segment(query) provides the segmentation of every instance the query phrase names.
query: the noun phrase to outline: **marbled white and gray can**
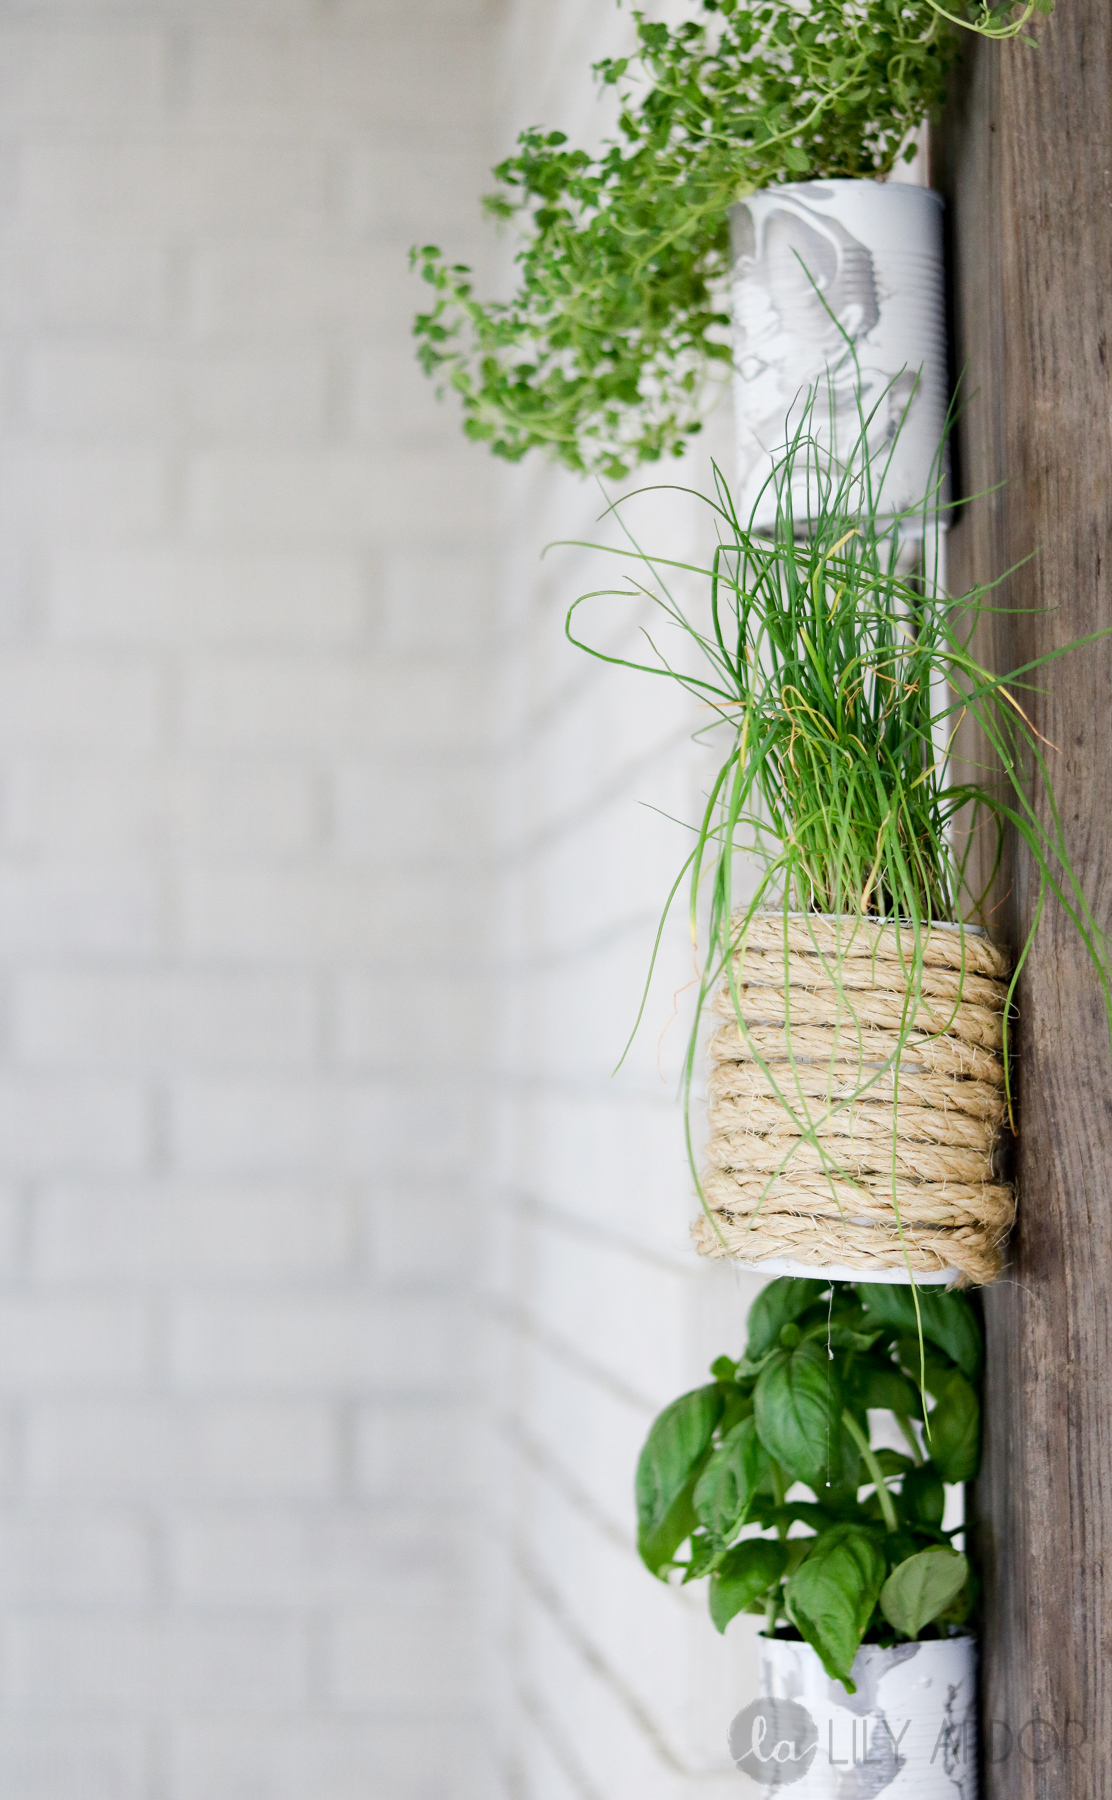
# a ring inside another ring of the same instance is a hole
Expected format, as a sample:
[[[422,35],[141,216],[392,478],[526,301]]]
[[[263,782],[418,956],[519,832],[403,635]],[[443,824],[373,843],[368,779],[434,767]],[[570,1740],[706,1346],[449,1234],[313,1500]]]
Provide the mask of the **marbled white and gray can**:
[[[766,1789],[777,1792],[790,1787],[795,1800],[978,1800],[976,1639],[965,1633],[946,1638],[891,1646],[862,1645],[853,1664],[854,1695],[825,1673],[817,1653],[806,1643],[779,1639],[760,1639],[761,1697],[738,1714],[730,1729],[730,1751],[736,1767]]]
[[[739,515],[747,524],[755,506],[758,528],[770,527],[775,517],[775,497],[762,491],[774,462],[800,424],[808,391],[815,395],[809,430],[835,462],[846,464],[863,436],[885,515],[921,508],[929,530],[944,511],[947,472],[939,457],[948,405],[942,198],[933,191],[897,181],[837,179],[790,184],[763,190],[731,208],[734,387],[737,432]],[[801,459],[792,491],[797,524],[801,526],[811,508]],[[922,535],[924,519],[911,517],[902,528],[907,536]]]

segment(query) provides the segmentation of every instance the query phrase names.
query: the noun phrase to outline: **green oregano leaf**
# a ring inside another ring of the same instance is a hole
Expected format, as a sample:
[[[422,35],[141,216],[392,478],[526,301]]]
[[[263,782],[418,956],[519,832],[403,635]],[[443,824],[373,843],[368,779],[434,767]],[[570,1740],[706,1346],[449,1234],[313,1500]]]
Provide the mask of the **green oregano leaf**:
[[[595,76],[618,116],[598,154],[570,148],[563,133],[530,126],[493,173],[501,191],[489,211],[520,223],[517,291],[509,302],[476,300],[468,271],[428,247],[416,255],[437,302],[415,322],[423,366],[445,388],[458,392],[471,438],[512,463],[540,447],[574,470],[608,475],[683,452],[708,409],[707,373],[729,360],[726,294],[731,262],[727,209],[740,197],[785,180],[883,176],[893,169],[918,125],[941,105],[958,35],[931,0],[779,0],[767,7],[730,9],[672,26],[635,15],[636,43],[626,55],[599,62]]]

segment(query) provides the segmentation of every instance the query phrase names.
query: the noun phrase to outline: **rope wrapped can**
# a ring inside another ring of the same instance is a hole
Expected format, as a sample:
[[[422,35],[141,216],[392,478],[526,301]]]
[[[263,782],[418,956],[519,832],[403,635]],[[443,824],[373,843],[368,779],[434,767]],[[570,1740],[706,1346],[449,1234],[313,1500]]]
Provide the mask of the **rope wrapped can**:
[[[939,926],[921,932],[918,953],[913,929],[861,916],[777,915],[756,916],[740,934],[730,972],[712,1001],[713,1011],[724,1020],[709,1040],[709,1138],[702,1184],[706,1210],[693,1229],[697,1248],[706,1256],[755,1263],[784,1257],[814,1268],[850,1267],[865,1280],[891,1271],[930,1277],[955,1268],[963,1285],[990,1283],[1000,1272],[1003,1246],[1014,1219],[1014,1191],[999,1175],[1000,1137],[1006,1113],[1002,1051],[1009,964],[1006,954],[978,934]]]

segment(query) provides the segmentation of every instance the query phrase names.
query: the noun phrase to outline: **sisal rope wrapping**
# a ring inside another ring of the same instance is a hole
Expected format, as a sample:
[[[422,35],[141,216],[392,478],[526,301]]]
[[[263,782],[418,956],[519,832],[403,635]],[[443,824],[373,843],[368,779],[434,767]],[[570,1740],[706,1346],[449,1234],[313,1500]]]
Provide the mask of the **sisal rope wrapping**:
[[[874,986],[855,988],[774,987],[746,982],[745,1023],[755,1025],[836,1027],[853,1042],[862,1031],[873,1028],[896,1032],[908,1028],[935,1035],[944,1035],[994,1051],[1002,1049],[1003,1013],[972,1004],[931,1000],[910,1004],[905,991],[903,972],[897,963],[877,964],[872,970]],[[713,1012],[735,1018],[732,994],[723,986],[712,1002]],[[895,985],[887,992],[874,984],[890,977]]]
[[[810,1266],[849,1265],[866,1277],[891,1268],[926,1273],[956,1267],[964,1283],[994,1280],[1014,1214],[1013,1190],[995,1173],[998,1139],[1005,1112],[1001,1050],[1009,964],[1003,953],[983,939],[939,928],[923,933],[923,969],[913,1005],[907,993],[913,933],[866,918],[794,917],[787,926],[779,914],[752,920],[732,964],[731,977],[745,1031],[739,1027],[729,983],[724,980],[712,1006],[728,1020],[710,1040],[709,1139],[703,1188],[708,1212],[693,1229],[701,1253],[753,1262],[788,1257]]]
[[[817,1173],[772,1178],[759,1174],[747,1179],[735,1171],[709,1170],[703,1183],[708,1197],[741,1221],[758,1212],[760,1219],[789,1218],[794,1214],[839,1221],[849,1207],[856,1222],[885,1224],[898,1238],[892,1204],[893,1181],[887,1176],[849,1178]],[[925,1183],[896,1180],[896,1196],[903,1225],[933,1223],[940,1227],[997,1227],[1010,1222],[1011,1190],[1003,1184]]]
[[[894,1070],[846,1072],[800,1062],[779,1071],[775,1080],[756,1064],[722,1060],[714,1069],[707,1084],[710,1102],[737,1100],[752,1102],[767,1098],[794,1105],[797,1098],[865,1104],[894,1099],[896,1086]],[[910,1073],[901,1066],[898,1084],[900,1107],[929,1109],[932,1117],[949,1112],[1000,1126],[1007,1111],[1002,1089],[990,1082],[967,1078],[957,1082],[932,1072]]]
[[[901,1046],[898,1032],[849,1029],[831,1031],[792,1024],[790,1036],[784,1027],[750,1026],[745,1039],[735,1023],[719,1028],[710,1043],[712,1060],[754,1062],[757,1056],[770,1065],[782,1061],[790,1066],[803,1060],[826,1066],[841,1065],[857,1071],[879,1070],[898,1056],[901,1082],[906,1070],[972,1078],[994,1084],[1004,1082],[1001,1056],[949,1037],[931,1038],[912,1032]]]
[[[794,1096],[790,1080],[785,1082],[782,1097],[756,1098],[747,1103],[730,1100],[718,1101],[709,1108],[709,1121],[713,1134],[758,1136],[767,1144],[792,1143],[802,1128],[820,1142],[830,1141],[836,1146],[876,1146],[891,1153],[893,1103],[826,1103],[825,1097]],[[898,1142],[949,1147],[959,1146],[972,1153],[978,1153],[988,1172],[999,1129],[999,1121],[911,1104],[901,1090],[898,1112]],[[979,1170],[974,1179],[984,1178]],[[934,1179],[924,1172],[922,1179]]]
[[[819,992],[864,991],[874,987],[876,967],[891,971],[892,960],[862,956],[849,957],[839,968],[832,959],[790,951],[786,958],[781,948],[772,951],[747,947],[743,958],[739,955],[732,960],[736,972],[744,965],[745,979],[750,986],[760,985],[782,990],[786,979],[790,986]],[[1003,992],[997,979],[970,972],[924,965],[918,984],[923,999],[944,1002],[964,1001],[997,1013],[1002,1010]],[[945,1005],[937,1009],[945,1013]]]
[[[909,963],[914,954],[915,935],[911,927],[885,924],[864,915],[790,915],[786,927],[782,913],[758,915],[750,924],[745,935],[745,950],[773,952],[782,957],[785,948],[809,956],[820,955],[830,966],[853,957]],[[933,931],[921,933],[924,969],[944,968],[1006,979],[1012,966],[1006,953],[983,937],[958,932],[957,928],[936,926]]]

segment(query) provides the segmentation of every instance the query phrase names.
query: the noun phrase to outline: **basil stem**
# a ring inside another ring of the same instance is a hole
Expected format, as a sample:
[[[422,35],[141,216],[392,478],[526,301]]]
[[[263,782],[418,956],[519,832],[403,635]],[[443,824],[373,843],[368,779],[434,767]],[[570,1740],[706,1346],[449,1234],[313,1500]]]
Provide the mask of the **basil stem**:
[[[878,1497],[887,1529],[895,1534],[899,1528],[894,1503],[878,1461],[865,1435],[847,1408],[842,1415],[843,1424],[856,1444],[875,1484]]]

